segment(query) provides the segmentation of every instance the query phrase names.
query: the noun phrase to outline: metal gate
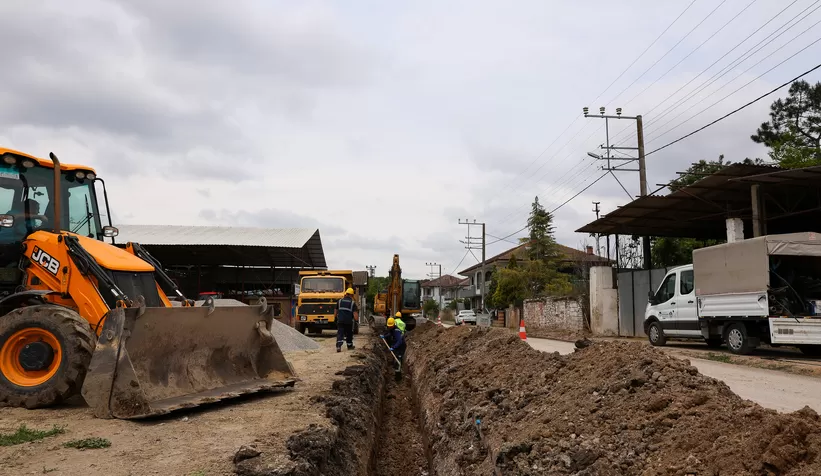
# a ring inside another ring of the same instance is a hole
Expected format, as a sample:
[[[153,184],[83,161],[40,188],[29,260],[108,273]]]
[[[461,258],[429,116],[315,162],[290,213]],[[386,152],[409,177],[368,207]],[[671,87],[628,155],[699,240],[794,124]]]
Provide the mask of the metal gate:
[[[617,278],[619,317],[619,332],[621,336],[634,336],[641,337],[645,336],[643,328],[644,313],[648,302],[649,291],[655,291],[670,268],[659,268],[661,269],[620,271]]]

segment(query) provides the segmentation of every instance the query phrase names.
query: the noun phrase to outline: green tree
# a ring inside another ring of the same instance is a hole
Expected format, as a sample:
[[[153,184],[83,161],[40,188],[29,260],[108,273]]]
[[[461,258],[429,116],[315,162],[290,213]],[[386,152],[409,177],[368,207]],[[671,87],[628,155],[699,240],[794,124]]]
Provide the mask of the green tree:
[[[389,282],[389,277],[369,277],[367,289],[366,294],[367,302],[371,309],[373,309],[375,295],[379,292],[386,290]]]
[[[524,300],[529,297],[528,285],[526,277],[522,271],[517,269],[502,268],[497,270],[495,280],[495,289],[492,297],[492,301],[496,307],[506,307],[511,305],[520,306]]]
[[[659,268],[677,266],[692,263],[692,250],[722,243],[724,242],[720,240],[701,240],[689,238],[669,238],[663,237],[654,240],[651,252],[653,267]]]
[[[549,295],[567,295],[571,293],[572,287],[569,275],[559,271],[558,264],[559,251],[554,236],[553,216],[543,208],[536,196],[528,220],[529,238],[522,241],[528,244],[527,260],[519,261],[513,255],[505,268],[494,270],[491,298],[494,307],[503,307],[511,305],[521,305],[524,300]]]
[[[801,80],[793,83],[790,87],[787,99],[779,99],[772,103],[770,110],[770,120],[762,124],[751,138],[754,142],[763,144],[770,148],[769,156],[782,167],[789,168],[802,167],[821,164],[821,81],[813,85]]]
[[[689,238],[674,238],[662,237],[653,240],[651,251],[652,266],[658,268],[688,264],[692,262],[692,250],[721,243],[717,240],[700,240]],[[732,165],[731,161],[726,161],[724,155],[720,155],[717,160],[701,160],[693,164],[687,169],[685,174],[670,182],[669,187],[670,191],[676,191],[687,186],[692,185],[706,176],[719,171],[728,165]],[[759,159],[746,159],[740,163],[759,165],[763,162]]]
[[[539,203],[538,197],[535,197],[527,223],[529,230],[529,249],[528,254],[531,260],[548,260],[555,259],[557,254],[557,248],[553,233],[554,233],[553,218],[551,214]]]
[[[432,299],[427,299],[423,304],[423,310],[425,317],[429,317],[438,315],[439,309],[439,303]]]
[[[507,268],[510,269],[517,269],[518,267],[517,259],[515,254],[511,254],[511,256],[507,264]]]

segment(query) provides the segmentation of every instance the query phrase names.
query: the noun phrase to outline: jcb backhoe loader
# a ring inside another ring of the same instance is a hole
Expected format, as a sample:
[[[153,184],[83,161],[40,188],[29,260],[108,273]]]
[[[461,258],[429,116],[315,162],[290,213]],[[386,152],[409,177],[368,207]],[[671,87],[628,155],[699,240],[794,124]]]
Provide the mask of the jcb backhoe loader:
[[[297,379],[270,332],[272,317],[263,300],[259,306],[227,307],[193,307],[193,302],[185,299],[157,262],[137,244],[128,244],[126,251],[103,241],[118,234],[114,226],[102,226],[94,183],[101,183],[107,211],[108,203],[105,185],[90,167],[63,164],[51,153],[51,161],[0,147],[0,305],[0,406],[49,407],[80,392],[99,418],[141,418],[254,392],[292,386]],[[167,295],[182,301],[182,307],[172,307]]]

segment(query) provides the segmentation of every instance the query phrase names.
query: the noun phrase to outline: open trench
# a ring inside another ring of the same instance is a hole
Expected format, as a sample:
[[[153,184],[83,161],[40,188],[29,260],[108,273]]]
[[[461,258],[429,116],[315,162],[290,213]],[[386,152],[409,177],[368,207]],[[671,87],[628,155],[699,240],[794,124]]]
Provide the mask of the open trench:
[[[373,465],[370,476],[389,476],[412,475],[426,476],[430,474],[429,452],[427,450],[427,440],[422,433],[419,418],[419,408],[413,390],[410,372],[404,371],[400,379],[395,378],[393,370],[389,367],[385,373],[385,392],[382,403],[377,442],[373,449]]]

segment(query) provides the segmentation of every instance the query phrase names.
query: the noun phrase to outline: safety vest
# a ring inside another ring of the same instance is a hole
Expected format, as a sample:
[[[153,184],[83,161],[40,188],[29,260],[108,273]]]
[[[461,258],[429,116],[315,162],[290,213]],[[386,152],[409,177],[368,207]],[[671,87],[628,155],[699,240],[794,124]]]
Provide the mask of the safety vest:
[[[399,318],[395,318],[395,325],[397,329],[398,329],[404,334],[406,330],[406,324]]]
[[[347,298],[343,298],[338,301],[339,309],[342,310],[347,311],[353,313],[354,301],[352,298],[348,300],[347,307],[345,302]]]

